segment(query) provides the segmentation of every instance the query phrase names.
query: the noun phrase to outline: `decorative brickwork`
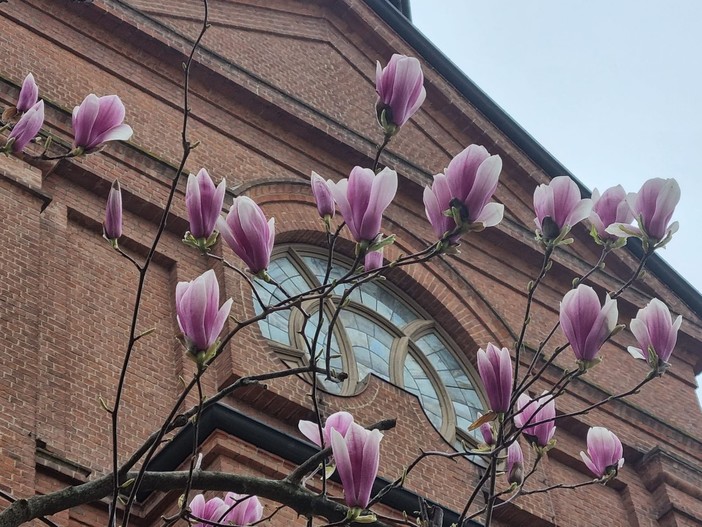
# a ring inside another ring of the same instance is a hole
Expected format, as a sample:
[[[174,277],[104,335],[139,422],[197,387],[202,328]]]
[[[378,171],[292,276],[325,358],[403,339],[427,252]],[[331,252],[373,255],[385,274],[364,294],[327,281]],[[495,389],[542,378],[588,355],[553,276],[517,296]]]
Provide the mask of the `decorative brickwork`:
[[[112,399],[126,344],[136,281],[135,269],[101,238],[104,204],[112,180],[120,178],[125,209],[123,249],[136,258],[145,256],[180,155],[181,64],[202,17],[200,3],[189,0],[96,0],[86,3],[63,0],[12,0],[0,4],[0,106],[13,104],[25,74],[32,70],[45,100],[48,127],[55,136],[70,143],[70,111],[87,93],[120,94],[135,134],[129,144],[110,144],[102,154],[54,163],[0,157],[0,358],[0,489],[22,498],[104,474],[110,469],[109,418],[97,398]],[[382,133],[373,119],[375,59],[385,62],[393,51],[418,55],[369,5],[360,0],[210,0],[212,26],[196,56],[191,79],[191,137],[201,142],[185,167],[192,173],[205,166],[216,181],[227,177],[227,209],[234,195],[250,195],[276,223],[277,243],[323,246],[324,237],[307,181],[312,169],[327,178],[344,178],[355,164],[369,166]],[[388,280],[420,305],[457,346],[463,361],[475,369],[477,348],[490,341],[511,347],[522,320],[527,282],[538,273],[542,254],[533,237],[532,191],[549,176],[421,57],[425,71],[427,101],[380,160],[398,171],[401,191],[386,213],[383,228],[399,237],[386,258],[419,250],[434,237],[421,200],[422,188],[466,145],[477,142],[504,159],[504,168],[495,199],[505,205],[506,219],[500,226],[465,237],[460,254],[389,272]],[[636,396],[559,424],[558,443],[534,479],[544,485],[591,478],[579,456],[588,426],[599,425],[615,430],[623,442],[626,464],[615,483],[519,498],[495,516],[499,525],[560,526],[702,526],[702,415],[695,396],[695,374],[701,370],[702,317],[651,272],[619,299],[620,318],[627,323],[653,294],[685,318],[670,372]],[[250,290],[238,275],[184,247],[181,240],[186,227],[183,180],[147,282],[139,329],[156,331],[136,346],[123,402],[121,452],[132,452],[161,423],[179,393],[179,376],[189,378],[194,370],[175,337],[174,286],[213,267],[237,318],[254,316]],[[324,413],[347,409],[363,424],[396,417],[397,425],[383,440],[380,476],[392,481],[420,451],[453,448],[431,424],[415,395],[371,375],[360,392],[352,397],[321,396]],[[299,440],[297,420],[312,417],[308,379],[293,377],[238,391],[225,404]],[[582,225],[574,230],[575,243],[555,255],[553,268],[535,300],[529,344],[536,347],[555,321],[564,289],[597,261],[599,253]],[[634,337],[622,331],[601,351],[605,364],[575,383],[559,401],[559,412],[571,412],[638,383],[646,371],[625,352]],[[217,428],[203,441],[204,466],[278,477],[292,470],[292,461]],[[241,376],[284,368],[272,344],[255,325],[240,333],[204,378],[206,394]],[[408,489],[459,512],[480,475],[469,461],[436,460],[418,468],[407,481]],[[588,282],[601,294],[615,289],[631,275],[637,260],[621,250]],[[153,492],[135,509],[139,525],[160,525],[160,517],[174,507],[176,496]],[[53,518],[60,526],[105,525],[105,504],[78,507]],[[551,381],[574,360],[565,354],[545,376]],[[305,523],[289,510],[274,518],[275,525]],[[236,262],[232,251],[218,244],[214,252]],[[342,253],[352,256],[351,242],[338,244]]]

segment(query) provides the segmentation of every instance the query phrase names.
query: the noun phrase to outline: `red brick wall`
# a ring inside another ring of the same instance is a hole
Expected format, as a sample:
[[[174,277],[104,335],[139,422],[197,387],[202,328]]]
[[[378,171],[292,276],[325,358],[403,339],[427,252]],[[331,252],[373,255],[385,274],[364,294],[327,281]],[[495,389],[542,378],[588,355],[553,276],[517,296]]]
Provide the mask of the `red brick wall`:
[[[121,179],[125,206],[125,249],[137,259],[144,258],[180,154],[181,63],[188,45],[180,34],[194,36],[200,11],[198,3],[175,0],[121,2],[102,0],[86,5],[61,0],[29,0],[0,5],[0,40],[5,51],[0,68],[0,104],[12,103],[23,75],[32,70],[48,103],[47,124],[57,136],[71,140],[69,110],[89,92],[119,94],[127,107],[127,121],[136,131],[131,145],[111,145],[101,154],[51,167],[0,158],[0,238],[4,249],[0,264],[0,319],[3,366],[0,381],[0,487],[22,497],[53,488],[67,479],[93,477],[109,468],[109,416],[98,404],[98,395],[111,402],[125,347],[136,280],[136,270],[101,239],[102,211],[111,180]],[[311,169],[331,178],[344,177],[355,163],[369,166],[379,134],[373,119],[375,59],[385,62],[393,51],[413,53],[366,5],[357,0],[333,2],[228,2],[212,0],[212,26],[192,73],[190,137],[201,142],[186,166],[192,172],[205,165],[215,178],[227,177],[228,186],[255,199],[276,222],[278,242],[320,244],[323,238],[306,182]],[[474,365],[476,348],[492,341],[510,347],[523,314],[526,283],[537,274],[542,255],[533,240],[531,193],[545,175],[435,72],[425,66],[428,98],[424,107],[393,142],[383,160],[401,175],[400,193],[387,212],[383,229],[399,237],[389,256],[420,249],[433,238],[421,205],[421,187],[465,146],[475,141],[503,157],[505,167],[497,197],[509,212],[501,227],[467,237],[459,255],[389,274],[392,282],[421,304],[457,344],[466,362]],[[689,481],[699,480],[702,461],[701,413],[693,392],[702,328],[700,319],[655,277],[649,274],[619,300],[625,323],[654,294],[686,318],[671,372],[637,396],[559,425],[558,445],[535,478],[544,485],[590,478],[579,457],[588,425],[603,425],[615,430],[625,444],[627,463],[615,485],[527,497],[504,509],[497,519],[505,525],[699,525],[702,498]],[[188,378],[193,368],[177,342],[172,298],[175,284],[214,267],[239,319],[254,314],[250,294],[240,277],[184,248],[180,240],[186,228],[182,183],[146,288],[140,328],[157,330],[136,347],[123,404],[120,446],[126,457],[155,427],[179,393],[179,375]],[[383,440],[381,475],[394,479],[421,449],[451,449],[426,419],[416,398],[382,380],[372,377],[363,391],[350,399],[323,395],[324,409],[348,408],[362,424],[396,416],[399,425]],[[552,326],[564,289],[598,259],[597,252],[583,227],[575,232],[576,243],[556,255],[553,269],[537,296],[528,342],[536,346]],[[632,336],[623,331],[603,351],[604,363],[559,399],[559,411],[571,412],[636,383],[646,371],[625,352]],[[309,417],[309,384],[292,377],[235,395],[227,403],[293,434],[300,415]],[[238,376],[282,368],[280,360],[255,326],[241,332],[205,378],[206,394]],[[440,461],[422,464],[406,482],[409,488],[460,511],[478,476],[471,463]],[[267,474],[290,469],[285,462],[221,434],[207,440],[212,466]],[[601,291],[614,289],[631,274],[635,262],[625,253],[615,256],[590,282]],[[61,524],[97,525],[104,522],[102,508],[86,506],[58,519]],[[155,524],[172,497],[160,497],[140,511],[146,524]],[[58,459],[50,468],[36,455],[38,443]],[[566,354],[559,365],[572,367],[572,357]],[[231,262],[237,259],[227,248],[219,249]],[[666,455],[647,454],[658,446]]]

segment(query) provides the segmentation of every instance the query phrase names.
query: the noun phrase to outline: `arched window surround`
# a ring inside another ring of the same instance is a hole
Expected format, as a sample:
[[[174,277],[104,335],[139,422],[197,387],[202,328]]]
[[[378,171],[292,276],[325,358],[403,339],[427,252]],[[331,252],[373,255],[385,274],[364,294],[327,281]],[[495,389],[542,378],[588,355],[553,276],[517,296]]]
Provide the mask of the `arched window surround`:
[[[373,309],[356,298],[342,311],[350,321],[354,316],[362,323],[372,320],[386,341],[387,371],[373,370],[364,365],[363,372],[347,327],[338,322],[333,332],[341,355],[341,367],[350,375],[343,385],[330,388],[327,383],[319,382],[322,389],[338,396],[353,396],[363,389],[364,382],[369,372],[416,396],[428,419],[446,440],[454,444],[461,440],[476,443],[466,430],[467,424],[474,419],[475,410],[485,411],[485,398],[480,389],[476,371],[465,356],[466,350],[462,350],[436,321],[420,306],[390,281],[386,280],[376,285],[390,300],[395,299],[402,304],[400,311],[412,314],[412,319],[400,324],[391,322],[385,315]],[[292,310],[287,323],[287,342],[281,342],[282,337],[274,338],[264,330],[264,335],[283,361],[292,366],[303,364],[309,360],[304,341],[300,333],[304,318],[300,310]],[[327,259],[326,253],[317,247],[300,244],[289,244],[275,248],[272,263],[286,258],[307,286],[318,286],[320,281],[310,263],[314,259]],[[440,344],[445,350],[435,353],[434,361],[444,365],[444,380],[418,343],[422,340]],[[415,391],[408,386],[405,377],[409,371],[407,361],[422,369],[426,394],[414,381]],[[460,368],[462,373],[458,378],[466,378],[462,386],[447,386],[446,377],[446,352],[453,369]],[[472,393],[463,405],[463,415],[459,417],[454,404],[458,404],[456,393],[465,389]],[[318,312],[319,301],[310,301],[301,306],[307,313]],[[323,309],[328,320],[334,306],[335,296],[325,302]],[[335,255],[336,264],[350,266],[353,261],[340,255]],[[466,414],[465,403],[471,407],[470,415]],[[382,305],[386,313],[389,307]]]

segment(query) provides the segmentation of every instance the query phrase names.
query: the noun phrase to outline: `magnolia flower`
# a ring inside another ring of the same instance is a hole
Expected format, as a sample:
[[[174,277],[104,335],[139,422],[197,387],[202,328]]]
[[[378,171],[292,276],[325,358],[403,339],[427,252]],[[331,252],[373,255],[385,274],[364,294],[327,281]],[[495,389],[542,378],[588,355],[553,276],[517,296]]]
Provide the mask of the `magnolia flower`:
[[[186,342],[188,349],[192,354],[197,356],[199,352],[205,352],[215,343],[224,326],[232,305],[232,299],[227,300],[220,308],[219,303],[219,285],[215,274],[212,269],[190,282],[178,282],[176,289],[176,306],[177,320]]]
[[[611,475],[616,475],[616,472],[624,465],[623,450],[621,442],[615,434],[603,427],[591,427],[588,432],[587,437],[587,454],[581,451],[580,456],[590,471],[596,476],[600,478]]]
[[[555,399],[544,392],[542,396],[533,400],[526,394],[522,393],[517,400],[517,412],[514,418],[515,423],[529,440],[541,447],[547,447],[555,432]]]
[[[20,152],[25,148],[28,143],[36,137],[44,122],[44,102],[40,100],[24,113],[17,123],[13,127],[8,137],[4,150],[5,151],[11,150],[15,154]]]
[[[81,152],[88,152],[95,149],[105,142],[117,140],[127,140],[131,137],[133,132],[131,127],[123,123],[125,115],[125,109],[119,97],[115,95],[99,97],[90,93],[79,106],[74,107],[72,118],[74,133],[73,149]]]
[[[385,130],[387,135],[393,135],[421,106],[426,96],[426,92],[423,84],[424,78],[418,59],[398,54],[394,54],[385,68],[381,68],[380,61],[376,65],[376,91],[378,95],[378,100],[376,104],[376,112],[378,121]]]
[[[645,359],[651,367],[663,373],[676,344],[678,331],[682,322],[682,317],[678,316],[673,323],[670,312],[666,305],[658,299],[654,298],[643,308],[639,310],[636,316],[630,323],[630,329],[638,343],[639,347],[630,346],[628,350],[631,355],[638,359]]]
[[[495,412],[502,413],[506,412],[509,408],[512,389],[513,378],[512,363],[509,350],[506,348],[499,348],[489,342],[485,350],[479,349],[477,353],[477,362],[479,373],[489,400],[491,410]]]
[[[224,504],[223,500],[216,497],[206,501],[203,494],[197,494],[192,500],[189,505],[192,516],[204,521],[193,524],[193,527],[207,527],[219,522],[219,520],[225,511],[222,508]]]
[[[122,201],[121,190],[119,182],[116,179],[113,183],[108,196],[106,208],[105,219],[103,226],[104,237],[114,243],[122,234]]]
[[[225,497],[224,504],[220,509],[220,513],[225,514],[219,523],[223,523],[241,527],[247,526],[260,521],[263,515],[263,507],[257,496],[253,496],[245,494],[237,494],[232,492],[228,492]]]
[[[335,429],[331,429],[331,442],[332,450],[344,491],[345,502],[350,507],[364,508],[368,505],[373,484],[377,474],[379,463],[379,444],[383,436],[381,432],[377,430],[370,431],[353,422],[344,437]]]
[[[333,217],[335,213],[335,209],[334,198],[328,184],[320,175],[313,171],[311,174],[311,185],[312,191],[316,204],[319,215],[322,218]]]
[[[566,176],[560,176],[552,179],[548,185],[544,184],[539,185],[535,191],[533,199],[536,216],[535,220],[538,235],[547,242],[560,241],[569,231],[575,225],[589,216],[592,205],[591,199],[582,199],[580,191],[575,181]]]
[[[371,169],[362,168],[357,166],[353,168],[348,179],[343,179],[336,183],[330,181],[329,186],[340,212],[352,235],[357,242],[372,242],[380,232],[381,222],[383,213],[395,196],[397,189],[397,173],[393,170],[386,168],[376,175]]]
[[[564,297],[560,304],[560,321],[561,327],[572,348],[577,359],[585,364],[592,363],[604,343],[609,337],[616,327],[618,316],[617,302],[606,295],[604,305],[601,306],[597,294],[592,287],[581,284],[576,288],[569,291]]]
[[[680,187],[675,179],[666,179],[654,178],[645,182],[636,196],[631,208],[636,218],[638,218],[642,229],[650,239],[661,240],[678,230],[678,222],[668,225],[681,196]]]
[[[669,223],[681,195],[680,188],[675,179],[668,179],[654,178],[645,182],[638,193],[628,198],[629,205],[638,224],[638,228],[622,223],[616,223],[607,228],[608,233],[618,236],[637,236],[656,247],[660,247],[666,244],[678,229],[678,222]]]
[[[617,185],[606,190],[601,195],[597,189],[594,189],[592,193],[592,210],[588,218],[594,229],[596,236],[592,235],[598,243],[616,240],[620,237],[607,232],[606,229],[613,224],[631,224],[634,218],[628,200],[636,199],[634,194],[627,195],[624,189],[621,185]]]
[[[38,100],[38,87],[35,82],[33,75],[30,72],[23,81],[16,106],[17,111],[21,112],[25,112],[35,105]]]
[[[250,198],[246,196],[240,196],[235,198],[226,219],[218,217],[216,226],[222,237],[229,246],[244,262],[252,274],[257,275],[267,269],[270,262],[270,258],[274,243],[275,233],[275,222],[273,218],[267,221],[263,212],[257,204]]]
[[[519,443],[516,439],[507,449],[506,473],[509,483],[519,485],[523,482],[524,472],[523,474],[524,459],[523,452]]]
[[[364,271],[371,271],[378,268],[382,267],[383,263],[383,249],[375,251],[371,251],[366,254],[364,260]]]
[[[345,437],[350,427],[354,422],[353,417],[350,413],[342,411],[330,415],[326,420],[323,429],[324,446],[329,446],[331,441],[331,430],[337,430],[343,438]],[[318,425],[312,421],[300,420],[298,424],[299,429],[302,434],[315,444],[321,447],[323,446],[320,437]]]
[[[494,444],[495,440],[492,427],[488,421],[480,425],[479,430],[483,438],[484,443],[489,446],[491,446]],[[479,413],[478,418],[483,417]]]
[[[203,167],[197,175],[189,174],[187,183],[185,200],[190,226],[190,234],[196,239],[207,239],[212,235],[219,217],[222,210],[226,187],[226,180],[222,179],[219,185],[215,186],[207,171]]]
[[[432,186],[425,188],[423,199],[427,216],[437,236],[442,237],[456,228],[456,217],[444,214],[454,207],[458,208],[461,225],[470,230],[479,230],[496,225],[502,220],[505,206],[490,201],[498,185],[498,180],[502,167],[502,159],[497,155],[490,156],[484,146],[470,145],[451,160],[444,174],[435,174]],[[458,240],[458,234],[450,238],[453,243]]]

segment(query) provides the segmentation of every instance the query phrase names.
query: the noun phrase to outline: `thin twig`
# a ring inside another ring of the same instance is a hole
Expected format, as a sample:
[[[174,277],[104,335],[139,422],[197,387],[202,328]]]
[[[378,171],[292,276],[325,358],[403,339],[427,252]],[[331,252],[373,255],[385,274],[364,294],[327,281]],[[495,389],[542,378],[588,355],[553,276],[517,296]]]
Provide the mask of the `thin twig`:
[[[189,101],[189,75],[194,56],[208,27],[208,0],[203,0],[204,12],[203,23],[199,34],[193,45],[184,67],[184,87],[183,120],[181,135],[183,152],[179,166],[174,177],[155,237],[140,271],[129,336],[129,340],[119,377],[114,405],[111,413],[112,421],[112,463],[113,481],[114,485],[108,523],[108,527],[115,527],[117,506],[119,494],[118,427],[118,415],[128,366],[136,341],[136,330],[146,277],[157,247],[165,228],[172,203],[175,196],[179,181],[193,147],[187,139],[187,129],[190,112]],[[136,486],[133,490],[124,512],[122,526],[127,527],[132,503],[137,491]]]

